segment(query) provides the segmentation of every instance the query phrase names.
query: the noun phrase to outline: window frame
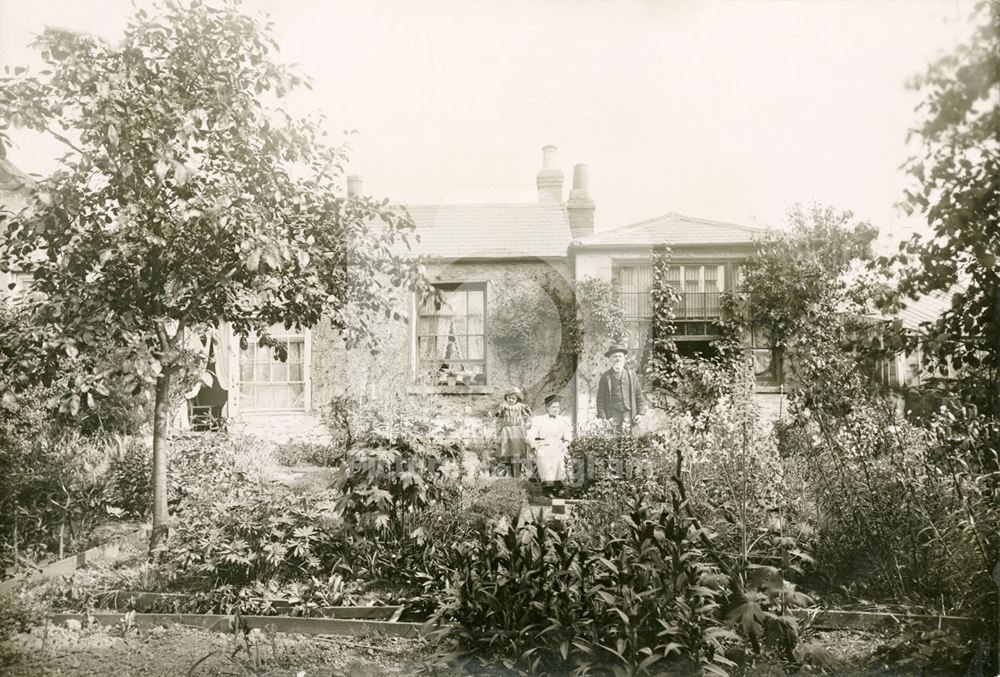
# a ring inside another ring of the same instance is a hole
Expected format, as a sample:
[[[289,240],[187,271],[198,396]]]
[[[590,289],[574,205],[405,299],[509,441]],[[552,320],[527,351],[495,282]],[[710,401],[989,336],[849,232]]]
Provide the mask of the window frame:
[[[3,284],[0,290],[0,295],[5,295],[14,296],[29,293],[34,285],[34,277],[33,273],[16,270],[12,270],[3,277]],[[10,283],[15,285],[13,289],[9,288]]]
[[[686,267],[695,267],[699,269],[698,280],[700,289],[705,289],[705,267],[713,267],[720,269],[721,277],[716,278],[720,296],[735,287],[734,280],[733,262],[728,260],[705,258],[671,261],[668,265],[678,267],[681,285],[685,284]],[[622,292],[617,288],[618,270],[623,267],[646,267],[650,269],[650,290],[644,293],[650,294],[652,289],[652,258],[632,258],[614,257],[611,262],[611,282],[621,302],[621,293],[641,294],[644,292]],[[716,330],[712,332],[697,334],[687,334],[677,331],[674,336],[674,341],[709,341],[718,339],[721,334]],[[681,317],[673,319],[675,325],[703,324],[707,327],[715,324],[710,316],[699,318],[689,318]],[[650,339],[649,329],[653,319],[652,314],[647,318],[635,318],[625,317],[626,324],[630,325],[644,320],[648,323],[645,341]],[[630,341],[629,349],[639,352],[645,352],[645,342],[637,346],[633,346]],[[682,289],[677,289],[682,296],[687,293]],[[650,301],[650,313],[652,313],[652,302]],[[721,318],[721,306],[718,317]],[[703,291],[694,293],[709,293]]]
[[[242,371],[244,353],[249,351],[249,346],[256,346],[258,339],[256,332],[252,334],[247,338],[248,351],[243,351],[237,344],[235,351],[235,370],[231,372],[236,376],[235,382],[238,395],[238,411],[242,414],[252,415],[271,414],[301,414],[311,412],[311,332],[307,327],[298,332],[280,327],[280,331],[274,331],[269,334],[275,339],[301,339],[303,347],[302,372],[302,381],[244,381]],[[291,408],[248,408],[250,399],[243,389],[245,385],[257,386],[282,383],[287,384],[302,384],[303,390],[303,406]],[[256,359],[251,362],[256,365]],[[272,363],[275,362],[272,354]],[[287,361],[283,365],[289,365]],[[230,403],[232,398],[230,394]]]
[[[443,292],[454,291],[481,291],[483,295],[482,336],[483,355],[481,359],[462,359],[460,362],[482,364],[482,372],[486,378],[486,383],[455,386],[421,383],[421,377],[424,363],[420,354],[420,338],[437,337],[438,334],[426,335],[419,332],[423,299],[418,291],[411,294],[410,350],[411,368],[409,393],[436,393],[475,394],[493,393],[493,388],[490,380],[489,369],[490,365],[489,328],[490,285],[488,280],[457,280],[432,282],[431,286],[436,290]],[[468,327],[464,335],[467,341],[471,337],[481,335],[468,333]]]

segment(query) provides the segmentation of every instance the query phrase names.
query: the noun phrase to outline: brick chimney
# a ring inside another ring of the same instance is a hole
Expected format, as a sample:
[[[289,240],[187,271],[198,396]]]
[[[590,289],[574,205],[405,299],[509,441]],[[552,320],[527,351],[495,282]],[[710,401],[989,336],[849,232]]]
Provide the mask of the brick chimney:
[[[562,171],[555,166],[555,155],[558,147],[546,144],[543,148],[543,165],[537,174],[536,183],[538,190],[540,203],[551,202],[562,204],[562,190],[564,175]]]
[[[595,205],[589,194],[589,167],[585,164],[578,164],[574,166],[573,185],[566,206],[571,231],[571,235],[574,240],[592,234],[594,230],[594,221]]]
[[[363,181],[359,175],[349,175],[347,178],[347,191],[348,197],[361,197],[363,193]]]

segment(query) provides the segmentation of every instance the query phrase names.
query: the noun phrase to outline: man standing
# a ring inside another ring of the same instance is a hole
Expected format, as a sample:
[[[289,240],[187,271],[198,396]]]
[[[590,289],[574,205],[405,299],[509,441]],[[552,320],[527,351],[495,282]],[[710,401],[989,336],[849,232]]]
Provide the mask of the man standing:
[[[599,379],[597,394],[597,418],[613,421],[616,432],[627,434],[631,432],[639,417],[645,413],[645,402],[637,375],[633,370],[625,367],[627,348],[620,344],[612,344],[604,355],[611,359],[611,368],[604,372]]]

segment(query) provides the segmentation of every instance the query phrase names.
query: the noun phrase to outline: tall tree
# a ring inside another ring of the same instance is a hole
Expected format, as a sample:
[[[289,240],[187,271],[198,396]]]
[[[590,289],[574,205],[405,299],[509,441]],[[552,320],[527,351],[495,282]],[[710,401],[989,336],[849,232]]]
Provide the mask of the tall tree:
[[[402,247],[413,224],[383,201],[341,195],[345,147],[328,145],[319,118],[296,119],[284,107],[288,96],[309,82],[271,59],[276,46],[265,23],[240,13],[234,1],[215,7],[199,1],[165,0],[148,13],[137,10],[118,45],[88,36],[49,28],[34,41],[47,67],[36,74],[22,72],[0,79],[0,135],[9,124],[48,133],[68,147],[57,171],[32,186],[32,203],[23,213],[7,215],[0,240],[0,266],[30,271],[45,302],[36,306],[34,322],[57,330],[47,350],[73,357],[113,347],[119,356],[72,380],[61,406],[72,413],[108,392],[109,384],[124,382],[134,394],[153,393],[153,547],[166,534],[166,428],[173,394],[187,389],[194,362],[184,338],[227,320],[244,343],[254,334],[281,354],[282,348],[268,337],[268,326],[308,327],[328,318],[350,346],[371,343],[373,323],[394,314],[390,291],[399,286],[423,287],[423,272]]]
[[[900,287],[904,295],[917,296],[933,291],[953,292],[952,306],[930,329],[924,343],[925,353],[962,370],[991,412],[1000,413],[1000,0],[989,0],[976,5],[977,26],[968,41],[930,66],[925,74],[915,79],[912,86],[924,96],[917,110],[921,118],[911,134],[921,142],[921,152],[907,163],[915,184],[906,194],[906,205],[923,213],[933,232],[932,238],[916,236],[901,246],[903,257],[909,264]]]

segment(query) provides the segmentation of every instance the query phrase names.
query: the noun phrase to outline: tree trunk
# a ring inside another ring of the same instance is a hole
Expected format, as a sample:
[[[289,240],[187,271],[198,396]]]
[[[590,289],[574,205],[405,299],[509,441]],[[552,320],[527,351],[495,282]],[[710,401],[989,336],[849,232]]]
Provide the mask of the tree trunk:
[[[990,361],[991,373],[991,378],[989,398],[989,415],[994,417],[1000,414],[1000,283],[994,288],[993,311],[992,325],[996,343],[991,347],[993,355]]]
[[[150,551],[166,539],[168,529],[167,486],[167,425],[169,414],[169,399],[170,373],[165,371],[156,381],[155,389],[153,435],[152,489],[153,490],[152,525],[150,544]]]

